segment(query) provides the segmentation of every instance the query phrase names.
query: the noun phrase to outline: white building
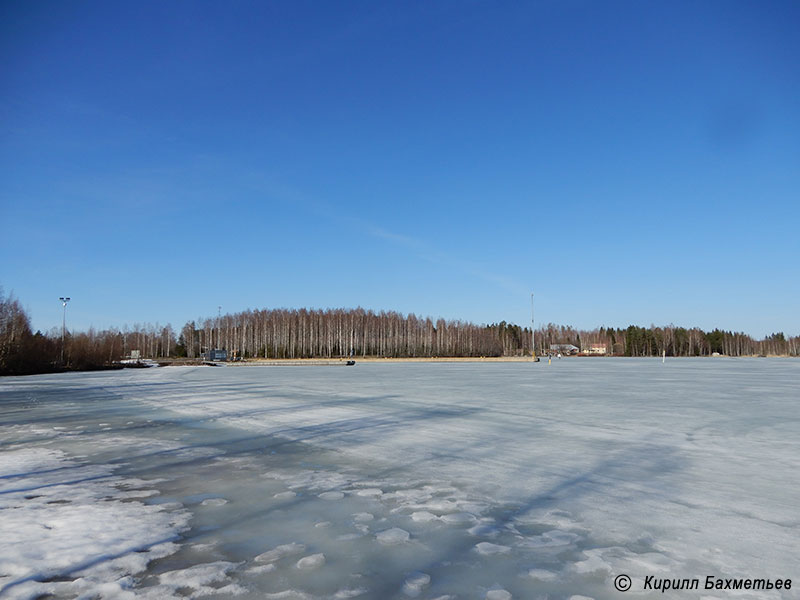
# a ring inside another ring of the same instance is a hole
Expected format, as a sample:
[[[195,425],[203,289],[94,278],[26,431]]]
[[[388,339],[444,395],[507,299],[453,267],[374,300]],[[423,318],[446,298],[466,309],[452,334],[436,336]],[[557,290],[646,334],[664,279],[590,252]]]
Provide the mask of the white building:
[[[603,355],[607,354],[607,348],[606,344],[596,343],[592,343],[585,346],[582,351],[584,354],[595,355]]]

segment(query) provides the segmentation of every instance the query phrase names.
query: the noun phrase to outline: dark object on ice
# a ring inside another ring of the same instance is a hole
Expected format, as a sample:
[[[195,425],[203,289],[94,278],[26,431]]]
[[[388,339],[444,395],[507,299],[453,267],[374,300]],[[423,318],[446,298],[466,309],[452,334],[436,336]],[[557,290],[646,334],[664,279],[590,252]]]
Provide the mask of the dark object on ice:
[[[218,361],[227,361],[228,359],[227,351],[222,349],[211,349],[206,352],[202,353],[201,357],[205,360],[217,362]]]
[[[136,360],[135,362],[122,363],[121,368],[149,368],[154,366],[154,364],[140,360]]]
[[[346,366],[353,366],[356,364],[355,361],[356,360],[347,360],[346,362]]]
[[[556,354],[561,354],[572,355],[577,354],[580,350],[579,348],[571,344],[551,344],[550,349],[551,353]]]

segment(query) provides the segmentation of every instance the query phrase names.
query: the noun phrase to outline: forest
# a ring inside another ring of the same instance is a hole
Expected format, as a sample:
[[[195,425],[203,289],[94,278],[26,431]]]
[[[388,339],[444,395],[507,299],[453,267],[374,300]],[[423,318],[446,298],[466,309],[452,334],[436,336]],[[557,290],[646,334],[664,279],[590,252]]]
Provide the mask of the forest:
[[[477,325],[469,322],[427,318],[393,312],[360,309],[290,310],[286,309],[249,311],[188,322],[181,330],[176,346],[189,357],[198,357],[208,348],[223,348],[244,358],[302,358],[351,356],[373,357],[490,357],[531,355],[533,337],[537,356],[547,354],[553,344],[571,344],[586,352],[592,344],[605,346],[609,355],[624,356],[659,356],[665,351],[668,356],[709,356],[715,353],[733,356],[772,355],[798,355],[800,351],[800,336],[790,337],[778,332],[762,340],[755,340],[747,334],[716,329],[709,332],[696,328],[652,325],[648,328],[632,325],[625,328],[602,327],[591,330],[578,330],[572,327],[549,324],[538,327],[532,337],[531,328],[503,322],[487,325]]]
[[[721,355],[734,356],[800,356],[800,337],[776,333],[759,340],[740,332],[679,327],[675,325],[642,327],[634,325],[623,328],[604,327],[588,330],[553,324],[538,326],[532,337],[531,328],[505,322],[479,325],[464,321],[439,319],[395,312],[362,309],[274,309],[252,310],[189,321],[177,333],[170,325],[142,324],[117,329],[62,332],[58,327],[45,333],[32,331],[29,316],[13,296],[5,296],[0,288],[0,375],[110,368],[136,350],[142,358],[161,359],[187,358],[199,360],[208,349],[226,349],[229,357],[282,359],[301,358],[374,357],[480,357],[531,356],[534,339],[536,355],[546,355],[553,344],[572,344],[583,353],[591,353],[591,347],[602,346],[606,355],[640,357],[665,355],[676,357]]]

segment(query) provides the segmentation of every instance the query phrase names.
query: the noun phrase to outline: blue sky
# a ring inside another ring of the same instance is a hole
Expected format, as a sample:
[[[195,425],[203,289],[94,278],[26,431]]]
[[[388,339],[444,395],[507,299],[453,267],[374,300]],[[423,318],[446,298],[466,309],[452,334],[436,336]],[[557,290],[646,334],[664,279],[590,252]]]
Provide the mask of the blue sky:
[[[581,327],[668,324],[740,330],[759,336],[779,330],[800,334],[800,207],[800,4],[793,2],[629,2],[3,2],[0,11],[0,284],[26,305],[37,329],[61,325],[60,295],[71,295],[68,324],[80,329],[159,321],[179,328],[188,319],[252,307],[361,307],[487,323],[502,320],[529,324],[529,294],[535,291],[537,319]]]

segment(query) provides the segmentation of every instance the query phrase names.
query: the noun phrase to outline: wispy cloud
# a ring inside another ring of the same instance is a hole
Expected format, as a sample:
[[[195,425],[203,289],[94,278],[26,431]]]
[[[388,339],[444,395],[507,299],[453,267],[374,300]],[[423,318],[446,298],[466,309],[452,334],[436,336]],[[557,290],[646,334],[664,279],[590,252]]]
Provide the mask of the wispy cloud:
[[[515,294],[525,295],[529,290],[517,280],[489,271],[472,261],[456,258],[451,254],[443,251],[426,241],[406,235],[396,233],[368,223],[363,223],[364,230],[372,236],[413,251],[417,258],[440,265],[449,267],[476,278],[481,279]]]
[[[375,237],[379,238],[415,251],[424,252],[428,250],[425,243],[420,240],[404,235],[398,234],[376,226],[365,224],[366,232]]]
[[[448,252],[425,240],[409,235],[390,230],[364,219],[342,211],[330,204],[313,197],[294,187],[265,177],[262,173],[248,172],[249,187],[266,194],[271,198],[288,204],[301,211],[315,215],[338,225],[343,225],[389,244],[407,250],[417,259],[456,270],[466,275],[489,283],[517,295],[524,295],[530,292],[529,287],[513,278],[490,271],[475,261],[456,257],[454,252]]]

